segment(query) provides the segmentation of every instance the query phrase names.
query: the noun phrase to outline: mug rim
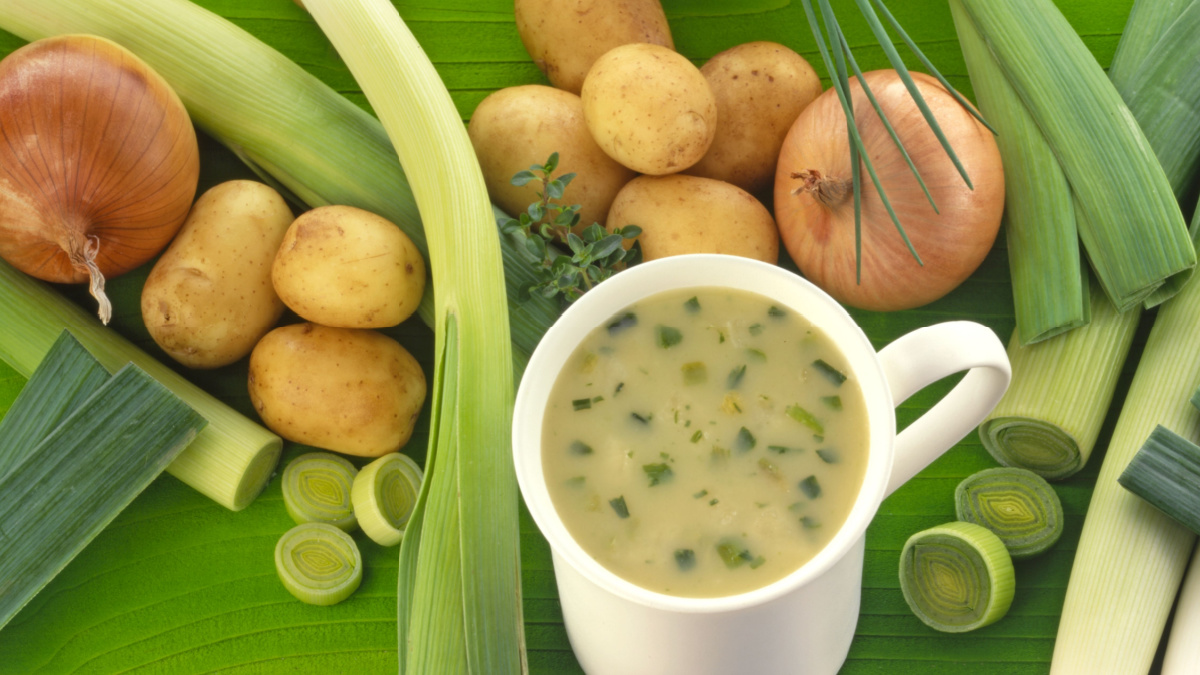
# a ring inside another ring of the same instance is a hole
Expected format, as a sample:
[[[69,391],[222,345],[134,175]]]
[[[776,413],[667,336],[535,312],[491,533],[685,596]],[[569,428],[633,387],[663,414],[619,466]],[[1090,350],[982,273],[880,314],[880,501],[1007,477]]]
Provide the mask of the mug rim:
[[[884,497],[892,467],[895,421],[892,395],[874,346],[844,307],[812,282],[777,265],[742,257],[720,254],[688,254],[644,262],[621,272],[597,285],[564,311],[531,354],[516,394],[512,430],[513,458],[520,490],[530,513],[555,555],[555,564],[562,560],[587,580],[617,596],[651,608],[692,613],[712,613],[732,611],[771,602],[820,577],[845,556],[864,534]],[[684,288],[715,288],[747,290],[777,301],[802,314],[816,326],[834,338],[860,382],[868,417],[868,458],[859,492],[847,517],[831,540],[813,557],[787,575],[764,586],[737,594],[713,597],[689,597],[664,594],[641,587],[613,573],[589,555],[567,530],[552,502],[542,468],[541,430],[548,395],[561,369],[582,338],[625,307],[660,293]],[[780,294],[817,301],[817,307],[799,308]],[[715,267],[734,283],[713,283]],[[761,280],[778,282],[768,288],[749,284]],[[836,322],[836,329],[826,325],[832,317]],[[823,320],[814,320],[810,313],[819,313]],[[852,340],[849,348],[837,338]],[[564,345],[564,336],[574,338]]]

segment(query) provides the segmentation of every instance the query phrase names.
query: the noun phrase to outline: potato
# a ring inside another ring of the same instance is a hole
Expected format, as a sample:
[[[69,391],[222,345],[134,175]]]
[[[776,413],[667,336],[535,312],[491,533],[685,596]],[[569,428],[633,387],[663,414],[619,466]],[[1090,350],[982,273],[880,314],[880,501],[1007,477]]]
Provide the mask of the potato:
[[[628,183],[618,194],[609,213],[607,230],[636,224],[643,230],[637,239],[646,260],[691,253],[718,253],[736,255],[773,263],[778,260],[779,236],[774,220],[764,205],[747,192],[729,183],[690,175],[641,176]]]
[[[785,46],[770,42],[752,42],[736,46],[712,57],[701,69],[716,99],[718,123],[713,141],[708,151],[700,161],[687,170],[689,174],[721,180],[734,184],[756,195],[767,197],[772,189],[777,160],[786,134],[797,117],[822,91],[819,76],[804,58]]]
[[[627,167],[644,174],[660,175],[682,171],[698,161],[705,153],[713,140],[718,119],[715,100],[706,79],[688,59],[665,47],[647,44],[632,44],[615,48],[598,59],[585,80],[581,94],[587,126],[598,144],[606,153]]]
[[[519,35],[533,61],[555,87],[578,94],[588,71],[596,59],[614,47],[632,43],[651,43],[674,49],[673,43],[666,17],[659,0],[514,0],[514,14]]]
[[[482,167],[488,191],[497,205],[513,216],[525,211],[530,204],[538,200],[539,181],[516,187],[511,183],[512,175],[535,164],[544,164],[553,152],[559,152],[559,169],[553,174],[576,173],[560,203],[567,205],[580,204],[580,220],[575,233],[593,223],[604,224],[610,204],[619,189],[637,174],[608,156],[594,141],[584,122],[582,102],[577,95],[542,85],[523,85],[498,90],[484,99],[476,109],[469,123],[469,134]]]
[[[300,215],[289,227],[275,257],[271,275],[276,291],[285,304],[304,319],[327,326],[353,328],[380,328],[398,325],[417,309],[425,287],[425,262],[411,239],[395,225],[383,217],[355,207],[334,205],[319,207]]]
[[[374,457],[400,449],[409,439],[426,395],[426,377],[414,357],[392,338],[373,330],[338,328],[302,323],[275,328],[261,339],[250,355],[248,386],[251,403],[267,427],[288,440],[351,455]]]
[[[274,189],[255,181],[233,180],[210,188],[195,202],[182,228],[150,272],[141,295],[141,316],[152,338],[170,357],[190,368],[206,369],[227,365],[249,354],[256,342],[277,322],[284,308],[271,284],[271,266],[276,250],[294,216],[285,201]]]

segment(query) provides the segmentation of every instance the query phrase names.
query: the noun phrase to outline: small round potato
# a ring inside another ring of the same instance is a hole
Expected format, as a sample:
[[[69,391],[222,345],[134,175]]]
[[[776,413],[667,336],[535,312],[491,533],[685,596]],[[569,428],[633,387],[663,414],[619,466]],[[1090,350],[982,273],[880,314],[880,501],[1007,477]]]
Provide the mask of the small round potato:
[[[300,215],[289,227],[275,257],[271,275],[276,291],[285,304],[304,319],[327,326],[355,328],[378,328],[396,326],[417,309],[425,287],[425,262],[411,239],[394,224],[381,216],[351,206],[322,206]]]
[[[378,331],[327,327],[308,322],[275,328],[261,339],[250,355],[248,386],[251,402],[267,427],[288,440],[351,455],[374,457],[400,449],[410,437],[426,395],[426,378],[415,358],[396,341]]]
[[[559,167],[555,174],[576,173],[560,203],[580,206],[578,231],[593,223],[604,224],[610,204],[619,189],[637,174],[610,158],[595,142],[584,121],[582,102],[576,94],[542,85],[523,85],[498,90],[483,100],[475,110],[469,125],[469,134],[480,161],[489,193],[497,204],[509,214],[519,214],[539,198],[540,183],[534,182],[521,186],[512,185],[511,178],[518,172],[545,163],[552,153],[559,152]]]
[[[673,42],[665,14],[659,0],[514,0],[514,15],[519,35],[533,61],[555,87],[578,94],[588,71],[596,59],[614,47],[632,43],[651,43],[674,49]]]
[[[785,46],[771,42],[752,42],[736,46],[712,57],[701,69],[712,89],[717,105],[718,123],[714,140],[705,156],[688,170],[689,174],[722,180],[736,185],[756,195],[767,196],[772,189],[777,161],[785,137],[795,119],[822,91],[819,76],[804,58]]]
[[[141,295],[141,310],[144,323],[155,342],[173,359],[190,368],[205,369],[227,365],[249,354],[257,341],[279,320],[284,308],[271,284],[271,266],[275,253],[294,215],[282,197],[271,187],[254,181],[238,180],[224,182],[206,191],[194,204],[183,226],[149,274]]]
[[[717,128],[718,116],[715,99],[705,77],[687,58],[662,46],[647,44],[631,44],[615,48],[599,58],[588,73],[581,94],[587,126],[601,148],[620,163],[640,173],[658,175],[683,171],[699,160],[709,148]]]
[[[628,183],[618,194],[609,213],[607,229],[637,224],[643,230],[636,240],[640,243],[645,260],[690,253],[716,253],[736,255],[773,263],[778,261],[779,239],[777,227],[767,208],[746,191],[731,184],[711,179],[686,175],[641,176]]]

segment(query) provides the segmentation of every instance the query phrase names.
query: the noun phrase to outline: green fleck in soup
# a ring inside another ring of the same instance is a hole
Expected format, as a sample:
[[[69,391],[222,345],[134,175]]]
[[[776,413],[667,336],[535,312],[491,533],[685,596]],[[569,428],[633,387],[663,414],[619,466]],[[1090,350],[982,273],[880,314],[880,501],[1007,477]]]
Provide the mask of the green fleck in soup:
[[[587,366],[564,368],[548,401],[543,430],[543,465],[552,500],[567,529],[587,553],[618,576],[650,590],[685,597],[716,597],[746,592],[781,579],[807,562],[829,542],[849,514],[860,488],[866,464],[867,416],[860,384],[836,345],[797,311],[784,310],[758,294],[720,289],[691,289],[654,295],[613,315],[579,345],[570,362]]]

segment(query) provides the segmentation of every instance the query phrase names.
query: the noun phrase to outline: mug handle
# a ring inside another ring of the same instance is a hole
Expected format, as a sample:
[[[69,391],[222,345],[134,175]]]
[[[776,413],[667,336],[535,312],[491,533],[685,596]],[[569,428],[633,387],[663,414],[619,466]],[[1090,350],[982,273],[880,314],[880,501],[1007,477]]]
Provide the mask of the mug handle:
[[[894,462],[885,495],[889,495],[973,430],[991,411],[1006,391],[1011,378],[1011,368],[1004,346],[992,330],[977,323],[966,321],[952,321],[918,329],[897,339],[879,351],[878,355],[896,406],[916,392],[939,379],[965,369],[970,369],[965,377],[935,405],[896,436],[894,446]]]

